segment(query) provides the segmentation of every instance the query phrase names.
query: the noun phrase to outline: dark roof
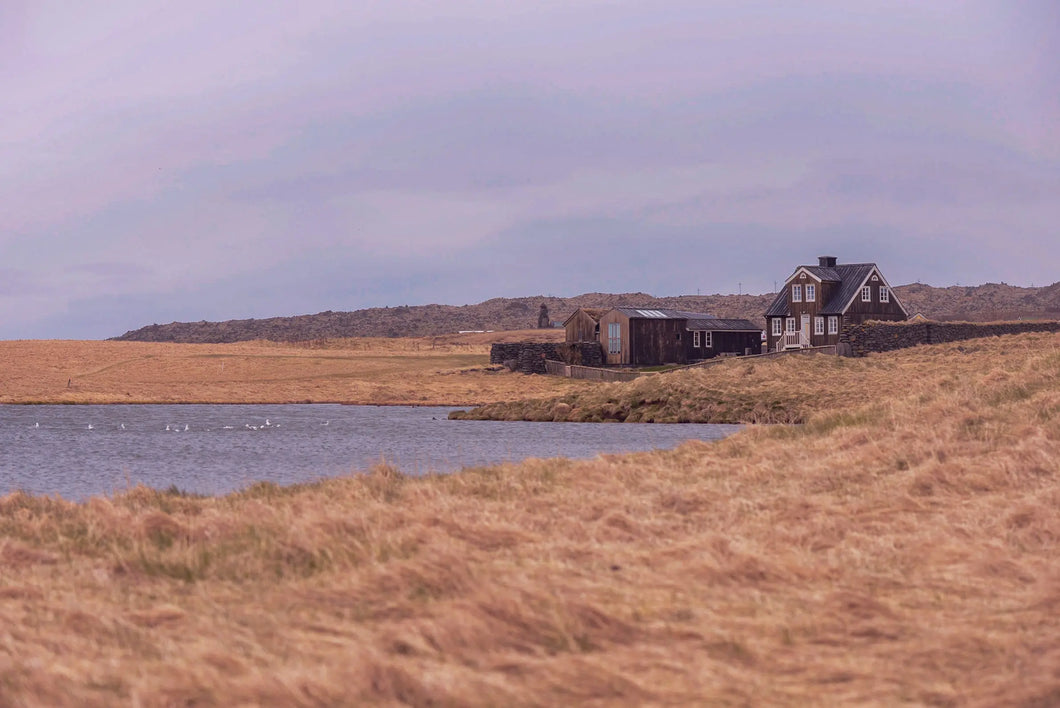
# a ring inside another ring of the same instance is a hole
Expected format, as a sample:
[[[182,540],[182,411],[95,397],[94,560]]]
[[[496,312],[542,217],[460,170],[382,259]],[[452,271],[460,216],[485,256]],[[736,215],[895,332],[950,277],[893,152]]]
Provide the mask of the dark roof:
[[[834,268],[815,266],[801,266],[795,270],[804,269],[824,281],[838,282],[842,280],[842,276],[837,270],[842,266],[837,266]]]
[[[788,314],[788,307],[786,287],[776,294],[777,295],[765,314],[766,317],[784,316]]]
[[[817,266],[799,266],[794,272],[804,269],[825,281],[839,282],[840,286],[820,311],[820,315],[841,315],[864,281],[876,266],[871,262],[861,264],[841,264],[833,268],[824,268]],[[778,316],[785,316],[789,314],[787,295],[787,287],[781,290],[765,313],[765,317]]]
[[[734,319],[709,318],[705,319],[688,319],[687,330],[718,331],[741,331],[758,332],[763,331],[761,327],[746,319]]]
[[[632,319],[658,319],[685,320],[698,319],[702,320],[715,319],[711,314],[697,313],[663,308],[651,307],[618,307],[614,309]]]
[[[835,269],[840,275],[841,285],[830,300],[819,312],[823,315],[841,315],[871,272],[877,267],[873,263],[861,264],[837,265]]]

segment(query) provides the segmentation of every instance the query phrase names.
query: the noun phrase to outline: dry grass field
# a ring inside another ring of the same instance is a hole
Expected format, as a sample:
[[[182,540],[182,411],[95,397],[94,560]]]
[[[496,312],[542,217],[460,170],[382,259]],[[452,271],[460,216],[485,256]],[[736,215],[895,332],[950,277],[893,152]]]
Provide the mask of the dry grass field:
[[[469,405],[533,395],[548,395],[586,387],[576,382],[491,371],[488,366],[489,344],[493,341],[563,336],[563,331],[480,333],[411,339],[359,338],[297,344],[254,342],[227,344],[182,344],[105,341],[0,341],[0,403],[255,403],[332,402],[368,404]]]
[[[906,350],[845,363],[822,357],[790,357],[766,366],[735,367],[750,392],[778,379],[824,393],[863,375],[866,384],[832,396],[828,408],[804,409],[801,426],[754,426],[717,444],[689,443],[674,451],[600,457],[589,461],[539,460],[416,480],[383,466],[364,475],[286,489],[262,485],[222,498],[194,498],[142,489],[81,504],[15,494],[0,498],[0,705],[261,705],[310,706],[359,705],[807,705],[1052,706],[1060,697],[1060,336],[1025,335]]]

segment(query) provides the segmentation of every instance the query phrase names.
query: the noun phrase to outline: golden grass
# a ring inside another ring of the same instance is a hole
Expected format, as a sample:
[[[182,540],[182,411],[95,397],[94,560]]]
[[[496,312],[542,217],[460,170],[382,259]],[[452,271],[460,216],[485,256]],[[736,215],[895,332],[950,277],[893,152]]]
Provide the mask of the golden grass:
[[[1060,387],[1060,335],[1025,335],[900,351],[850,363],[866,377],[865,390],[836,398],[831,410],[809,411],[804,426],[754,426],[717,444],[689,443],[674,451],[604,456],[588,461],[541,460],[414,480],[382,465],[365,475],[285,489],[265,484],[221,498],[196,498],[141,489],[80,504],[15,494],[0,499],[0,704],[7,705],[829,705],[1045,706],[1060,703]],[[804,386],[826,390],[836,384],[836,359],[791,357],[744,374],[749,389],[795,373]]]
[[[589,386],[552,377],[533,377],[492,370],[488,364],[489,340],[535,335],[531,333],[488,333],[412,339],[357,338],[298,344],[263,342],[224,344],[186,344],[98,341],[0,341],[0,403],[254,403],[333,402],[370,404],[469,405],[533,395],[547,395]]]
[[[816,354],[812,355],[791,355],[782,359],[734,359],[704,367],[643,376],[626,383],[601,384],[547,397],[493,402],[471,410],[454,412],[450,417],[471,420],[509,420],[595,422],[714,423],[801,423],[814,412],[867,400],[880,392],[874,385],[888,386],[891,378],[879,362]],[[822,377],[831,383],[821,386]]]

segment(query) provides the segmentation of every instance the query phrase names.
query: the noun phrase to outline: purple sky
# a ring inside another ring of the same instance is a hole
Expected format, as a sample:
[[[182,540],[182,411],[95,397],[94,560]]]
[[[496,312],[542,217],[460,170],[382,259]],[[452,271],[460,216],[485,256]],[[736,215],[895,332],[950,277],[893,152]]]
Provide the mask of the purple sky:
[[[814,2],[600,1],[279,1],[265,3],[3,0],[0,17],[0,338],[102,338],[155,322],[273,316],[402,304],[464,304],[500,296],[642,291],[657,295],[769,291],[795,267],[827,252],[846,262],[876,260],[891,283],[1044,285],[1060,280],[1060,9],[1056,2],[843,0]]]

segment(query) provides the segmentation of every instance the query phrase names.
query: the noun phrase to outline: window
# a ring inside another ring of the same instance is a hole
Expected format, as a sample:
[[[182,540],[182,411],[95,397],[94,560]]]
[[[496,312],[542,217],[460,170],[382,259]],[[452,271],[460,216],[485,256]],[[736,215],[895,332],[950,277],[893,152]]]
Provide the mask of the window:
[[[825,326],[824,321],[824,317],[820,316],[816,316],[814,319],[814,335],[823,335]]]
[[[792,333],[796,332],[796,322],[795,318],[787,318],[786,322],[787,324],[787,332]]]
[[[831,335],[838,334],[838,316],[828,316],[828,334]]]
[[[879,299],[881,303],[889,303],[889,288],[885,286],[879,286]]]
[[[621,354],[621,323],[608,323],[608,354]]]
[[[704,345],[703,343],[704,348],[712,348],[712,332],[710,331],[703,332],[704,338]]]
[[[805,302],[815,302],[815,291],[816,289],[814,284],[807,284],[805,287]]]
[[[861,293],[861,298],[862,302],[871,302],[871,286],[863,286]]]
[[[802,286],[798,284],[794,284],[792,287],[792,302],[802,302]]]
[[[693,331],[693,348],[701,348],[702,344],[701,343],[701,331]]]
[[[783,322],[781,318],[772,318],[772,332],[773,336],[781,336],[783,329]]]

